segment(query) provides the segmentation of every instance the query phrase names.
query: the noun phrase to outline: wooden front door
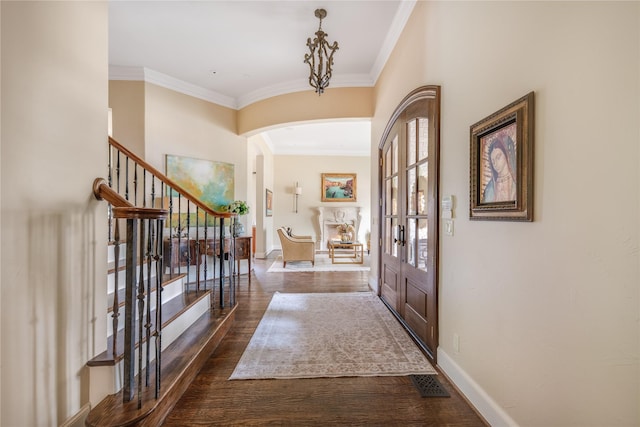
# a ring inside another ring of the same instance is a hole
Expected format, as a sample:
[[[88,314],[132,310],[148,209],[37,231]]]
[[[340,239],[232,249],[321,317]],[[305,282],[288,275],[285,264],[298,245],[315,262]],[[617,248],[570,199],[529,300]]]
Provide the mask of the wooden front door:
[[[434,361],[438,342],[437,283],[438,213],[439,120],[440,106],[439,87],[427,86],[414,91],[398,106],[385,131],[380,149],[381,220],[380,225],[381,246],[380,281],[380,295],[413,335],[423,346]]]

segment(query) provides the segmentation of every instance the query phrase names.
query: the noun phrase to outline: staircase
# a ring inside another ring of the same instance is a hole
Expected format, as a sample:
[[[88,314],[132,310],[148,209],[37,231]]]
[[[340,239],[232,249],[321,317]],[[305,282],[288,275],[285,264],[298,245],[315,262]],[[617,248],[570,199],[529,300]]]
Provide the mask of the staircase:
[[[109,306],[104,308],[107,319],[107,349],[89,361],[90,400],[94,405],[85,422],[87,426],[159,425],[195,377],[200,369],[230,328],[235,316],[235,238],[225,237],[235,218],[233,214],[215,211],[198,200],[110,137],[109,142],[109,181],[98,178],[94,183],[94,193],[98,199],[108,202],[109,215],[108,282],[107,287]]]

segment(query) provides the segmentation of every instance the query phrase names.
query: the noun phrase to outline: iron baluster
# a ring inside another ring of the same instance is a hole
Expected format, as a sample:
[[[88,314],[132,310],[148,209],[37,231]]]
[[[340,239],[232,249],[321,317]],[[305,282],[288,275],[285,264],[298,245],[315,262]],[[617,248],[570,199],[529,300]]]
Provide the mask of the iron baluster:
[[[137,328],[138,333],[137,335],[140,343],[138,351],[138,366],[139,370],[138,381],[138,388],[137,392],[138,396],[138,408],[141,408],[142,400],[142,370],[143,366],[142,353],[142,343],[143,331],[145,298],[144,279],[143,275],[144,271],[145,230],[144,220],[140,220],[139,243],[139,258],[143,264],[139,267],[140,273],[140,277],[138,285],[137,304],[138,313]]]
[[[155,257],[156,261],[156,324],[155,329],[156,345],[155,349],[156,353],[156,367],[155,374],[156,378],[155,393],[155,397],[158,398],[161,385],[161,361],[162,339],[162,294],[163,290],[162,279],[162,273],[164,269],[163,236],[163,230],[164,224],[163,220],[160,219],[156,221],[157,232],[156,247],[156,253]]]
[[[145,327],[146,349],[146,366],[145,385],[148,387],[150,383],[150,342],[152,322],[151,319],[151,313],[152,273],[151,275],[152,267],[152,247],[153,225],[152,220],[146,220],[148,230],[146,238],[146,245],[147,249],[146,254],[147,279],[146,296],[146,322]]]
[[[114,291],[112,317],[112,351],[114,358],[117,354],[117,348],[118,328],[120,312],[119,311],[119,292],[120,248],[119,221],[116,218],[115,222],[114,243],[114,266],[115,270],[114,277]]]
[[[224,221],[222,218],[220,222],[219,253],[219,289],[220,307],[224,309],[224,265],[225,249],[224,225]]]

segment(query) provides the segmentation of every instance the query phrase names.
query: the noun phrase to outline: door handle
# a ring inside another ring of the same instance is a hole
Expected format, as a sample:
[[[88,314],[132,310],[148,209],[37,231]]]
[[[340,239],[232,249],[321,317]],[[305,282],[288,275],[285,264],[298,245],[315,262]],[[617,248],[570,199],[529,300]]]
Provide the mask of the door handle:
[[[405,227],[401,225],[398,225],[398,232],[399,240],[398,238],[394,238],[394,243],[404,246],[406,242],[405,239]]]

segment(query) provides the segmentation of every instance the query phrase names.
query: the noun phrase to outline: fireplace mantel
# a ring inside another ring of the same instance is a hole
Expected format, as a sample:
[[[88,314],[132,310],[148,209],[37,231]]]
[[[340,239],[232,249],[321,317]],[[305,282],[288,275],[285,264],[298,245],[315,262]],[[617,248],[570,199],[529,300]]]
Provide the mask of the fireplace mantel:
[[[359,230],[361,219],[360,207],[354,207],[318,207],[318,222],[320,250],[327,250],[328,247],[327,242],[332,238],[337,238],[338,234],[336,227],[337,225],[345,223],[350,224],[354,227],[356,232],[355,234],[357,239],[360,241]]]

